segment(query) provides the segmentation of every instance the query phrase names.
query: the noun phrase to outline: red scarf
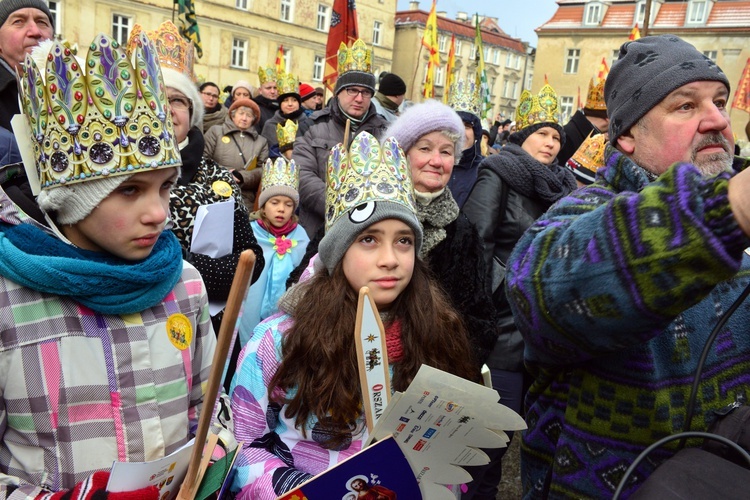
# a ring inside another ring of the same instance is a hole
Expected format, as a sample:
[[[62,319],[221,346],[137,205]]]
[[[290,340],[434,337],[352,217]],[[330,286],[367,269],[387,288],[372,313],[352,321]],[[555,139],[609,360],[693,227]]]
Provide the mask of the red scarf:
[[[385,327],[386,346],[389,363],[399,362],[403,356],[403,345],[401,339],[401,320],[396,319]]]
[[[275,237],[279,237],[288,235],[290,233],[297,227],[298,223],[291,218],[282,227],[278,228],[269,223],[269,227],[267,227],[263,220],[259,218],[257,221],[259,225]]]

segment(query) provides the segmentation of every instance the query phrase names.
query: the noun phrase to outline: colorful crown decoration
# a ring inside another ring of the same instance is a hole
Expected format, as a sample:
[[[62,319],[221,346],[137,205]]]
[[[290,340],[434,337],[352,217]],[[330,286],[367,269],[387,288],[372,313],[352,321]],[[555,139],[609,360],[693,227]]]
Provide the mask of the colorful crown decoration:
[[[595,86],[593,77],[591,79],[588,88],[587,99],[584,107],[588,109],[603,111],[606,111],[606,104],[604,98],[604,90],[606,78],[602,78]]]
[[[389,137],[381,145],[375,137],[366,132],[362,132],[354,138],[348,152],[341,142],[333,148],[329,157],[327,169],[326,214],[326,232],[339,217],[362,204],[374,201],[390,201],[399,203],[416,212],[413,186],[409,167],[404,153],[395,138]]]
[[[277,82],[277,69],[273,66],[268,66],[264,68],[260,66],[258,70],[259,81],[259,85],[263,85],[265,83],[269,81]]]
[[[521,95],[519,105],[516,111],[516,126],[518,131],[539,123],[558,123],[558,98],[556,92],[549,84],[545,84],[536,96],[532,95],[528,90],[524,90]]]
[[[141,32],[144,32],[149,39],[154,43],[160,64],[164,67],[173,69],[188,76],[192,81],[196,80],[193,72],[194,60],[194,46],[192,42],[187,40],[181,36],[178,28],[171,21],[165,21],[155,30],[146,32],[140,24],[136,24],[132,30],[128,42],[128,51],[132,52],[134,47]]]
[[[596,134],[588,136],[585,140],[574,154],[568,161],[577,167],[582,167],[594,172],[601,168],[605,163],[604,153],[606,145],[608,141],[606,134]]]
[[[278,123],[276,125],[276,132],[278,143],[280,149],[290,145],[294,144],[298,128],[298,124],[291,120],[287,119],[284,124]]]
[[[477,116],[481,115],[481,101],[480,90],[476,85],[475,81],[465,82],[462,78],[459,81],[452,84],[450,89],[448,105],[456,111],[461,111],[471,113]]]
[[[268,158],[262,168],[261,192],[271,187],[288,187],[297,192],[299,183],[299,171],[294,160],[287,161],[284,157],[277,157],[274,161]]]
[[[279,95],[290,94],[294,93],[299,95],[299,78],[289,73],[280,72],[277,76],[276,82]]]
[[[48,42],[42,47],[50,47],[41,70],[30,55],[26,56],[24,69],[19,78],[19,90],[23,112],[31,129],[33,154],[42,190],[60,185],[83,182],[101,177],[135,173],[139,170],[179,166],[181,162],[158,60],[154,46],[142,32],[138,37],[133,52],[128,54],[120,44],[106,35],[100,34],[92,42],[83,68],[70,50],[58,42]]]
[[[337,55],[337,70],[339,76],[348,71],[359,71],[368,73],[372,73],[372,50],[367,48],[367,46],[363,40],[359,39],[352,43],[351,47],[347,47],[345,43],[341,42]]]

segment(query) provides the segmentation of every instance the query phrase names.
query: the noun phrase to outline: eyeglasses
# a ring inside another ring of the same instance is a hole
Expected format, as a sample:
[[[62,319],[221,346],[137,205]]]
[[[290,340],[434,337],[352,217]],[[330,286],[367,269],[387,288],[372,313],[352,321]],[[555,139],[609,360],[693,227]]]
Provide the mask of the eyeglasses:
[[[168,98],[170,106],[176,110],[180,110],[184,111],[192,109],[191,103],[188,98],[177,96],[173,96]]]
[[[206,96],[211,98],[218,99],[219,95],[218,94],[214,94],[209,92],[202,92],[200,93]]]
[[[355,97],[359,94],[361,94],[363,98],[371,98],[373,95],[373,91],[369,89],[356,89],[352,87],[347,87],[345,90],[348,96]]]

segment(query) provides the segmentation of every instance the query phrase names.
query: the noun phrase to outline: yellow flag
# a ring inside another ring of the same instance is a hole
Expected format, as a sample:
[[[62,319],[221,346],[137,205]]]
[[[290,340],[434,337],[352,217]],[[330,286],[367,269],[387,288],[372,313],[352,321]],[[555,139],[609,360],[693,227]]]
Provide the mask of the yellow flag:
[[[629,36],[629,40],[632,41],[637,40],[641,37],[639,28],[637,23],[636,23]]]
[[[453,83],[454,77],[453,73],[455,65],[455,34],[453,34],[451,40],[446,67],[446,77],[443,97],[443,101],[446,105],[449,101],[450,97],[450,91]]]
[[[285,72],[285,61],[283,45],[279,45],[278,49],[275,63],[277,75],[279,75]]]
[[[426,98],[432,98],[434,95],[434,80],[436,70],[440,63],[437,28],[436,0],[433,0],[432,7],[426,22],[424,35],[421,44],[429,50],[429,60],[423,88],[423,96]]]

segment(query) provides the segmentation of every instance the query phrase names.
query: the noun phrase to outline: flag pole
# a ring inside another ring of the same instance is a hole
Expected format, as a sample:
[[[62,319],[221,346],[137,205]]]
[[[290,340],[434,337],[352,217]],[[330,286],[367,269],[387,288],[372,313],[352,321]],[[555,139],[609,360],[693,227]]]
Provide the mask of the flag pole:
[[[413,95],[414,91],[416,78],[418,70],[420,66],[420,61],[423,45],[420,41],[420,45],[417,57],[417,63],[415,66],[415,68],[410,89],[410,101],[414,99]]]

